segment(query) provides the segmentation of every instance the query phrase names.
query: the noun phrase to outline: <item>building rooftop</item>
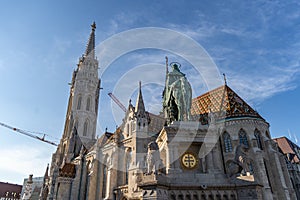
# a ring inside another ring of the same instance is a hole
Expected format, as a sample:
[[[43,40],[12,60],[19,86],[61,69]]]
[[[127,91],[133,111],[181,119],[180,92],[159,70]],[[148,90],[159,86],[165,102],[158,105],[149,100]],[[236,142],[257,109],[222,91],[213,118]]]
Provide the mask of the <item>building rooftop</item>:
[[[292,162],[293,163],[300,163],[300,157],[299,155],[300,151],[300,147],[287,138],[285,137],[280,137],[278,138],[274,138],[273,140],[277,143],[279,148],[282,153],[288,156],[288,160]]]
[[[15,184],[4,182],[0,182],[0,198],[5,197],[11,199],[20,199],[21,189],[22,191],[22,185]]]
[[[225,118],[243,117],[247,116],[248,117],[252,117],[259,118],[263,119],[257,112],[240,97],[228,86],[226,84],[222,86],[208,92],[193,99],[192,98],[191,113],[194,116],[201,115],[211,113],[225,113]]]

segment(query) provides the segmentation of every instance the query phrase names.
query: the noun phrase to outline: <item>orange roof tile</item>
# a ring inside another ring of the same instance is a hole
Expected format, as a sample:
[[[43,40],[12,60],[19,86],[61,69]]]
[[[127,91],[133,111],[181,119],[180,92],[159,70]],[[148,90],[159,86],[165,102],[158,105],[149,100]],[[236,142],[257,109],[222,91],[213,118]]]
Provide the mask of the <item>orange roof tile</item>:
[[[291,141],[285,137],[279,137],[281,138],[277,138],[273,139],[278,145],[283,154],[290,154],[291,157],[290,158],[292,163],[299,163],[300,161],[300,160],[296,152],[295,151],[293,146],[297,146],[298,149],[300,149],[300,147],[299,147]]]
[[[193,115],[201,115],[211,113],[217,113],[221,111],[225,112],[227,117],[237,117],[246,116],[255,117],[263,119],[256,111],[252,108],[241,98],[229,87],[226,85],[224,85],[208,92],[200,96],[195,98],[192,100],[191,113]]]
[[[59,175],[63,177],[67,177],[74,178],[76,173],[75,165],[70,163],[65,163],[63,167],[60,170]]]

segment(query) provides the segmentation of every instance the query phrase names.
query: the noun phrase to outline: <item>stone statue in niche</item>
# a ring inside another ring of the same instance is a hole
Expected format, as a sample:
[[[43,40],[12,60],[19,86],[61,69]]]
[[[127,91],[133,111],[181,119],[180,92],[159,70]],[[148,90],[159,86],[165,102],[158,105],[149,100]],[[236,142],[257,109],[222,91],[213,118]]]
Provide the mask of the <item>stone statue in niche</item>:
[[[233,177],[235,175],[244,174],[248,176],[248,174],[249,176],[251,171],[250,168],[251,164],[251,160],[249,157],[248,149],[249,149],[246,145],[242,144],[241,144],[236,147],[235,155],[234,160],[229,160],[227,163],[227,168],[229,176],[229,177]]]
[[[147,174],[149,175],[153,173],[156,174],[158,174],[160,169],[162,168],[162,162],[160,158],[160,154],[158,145],[157,143],[153,141],[148,144],[147,162]]]

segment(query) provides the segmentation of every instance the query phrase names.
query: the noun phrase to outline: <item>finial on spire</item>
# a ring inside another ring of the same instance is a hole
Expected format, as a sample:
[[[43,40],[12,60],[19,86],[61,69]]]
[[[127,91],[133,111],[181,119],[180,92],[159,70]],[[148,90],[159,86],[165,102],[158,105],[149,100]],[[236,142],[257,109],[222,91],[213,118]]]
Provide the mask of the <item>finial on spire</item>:
[[[91,26],[92,27],[92,31],[95,31],[96,27],[96,25],[95,20]]]
[[[48,162],[47,166],[44,176],[44,178],[48,178],[49,177],[48,174],[49,167],[49,163]]]
[[[223,73],[224,81],[225,85],[227,85],[227,82],[225,73]]]
[[[169,57],[165,56],[166,62],[166,74],[168,74],[168,58]]]
[[[136,113],[140,112],[143,113],[145,112],[145,108],[143,99],[142,94],[141,85],[141,81],[139,81],[139,89],[136,103],[135,110]]]
[[[94,58],[95,56],[95,34],[96,24],[94,21],[92,25],[91,24],[92,29],[87,45],[86,50],[84,56],[85,57],[89,56],[90,57]]]

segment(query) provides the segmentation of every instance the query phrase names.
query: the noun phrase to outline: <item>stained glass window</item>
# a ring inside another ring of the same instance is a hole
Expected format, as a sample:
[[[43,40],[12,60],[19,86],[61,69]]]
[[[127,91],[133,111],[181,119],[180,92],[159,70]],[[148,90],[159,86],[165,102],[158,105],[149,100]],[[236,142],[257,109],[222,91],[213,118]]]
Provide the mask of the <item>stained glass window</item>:
[[[247,147],[249,147],[249,145],[246,132],[242,129],[239,131],[239,138],[240,144],[243,144]]]
[[[257,147],[262,150],[263,149],[262,146],[261,136],[260,132],[256,129],[254,133],[257,143]]]
[[[232,145],[230,135],[226,132],[224,132],[223,137],[224,142],[225,152],[232,152]]]

